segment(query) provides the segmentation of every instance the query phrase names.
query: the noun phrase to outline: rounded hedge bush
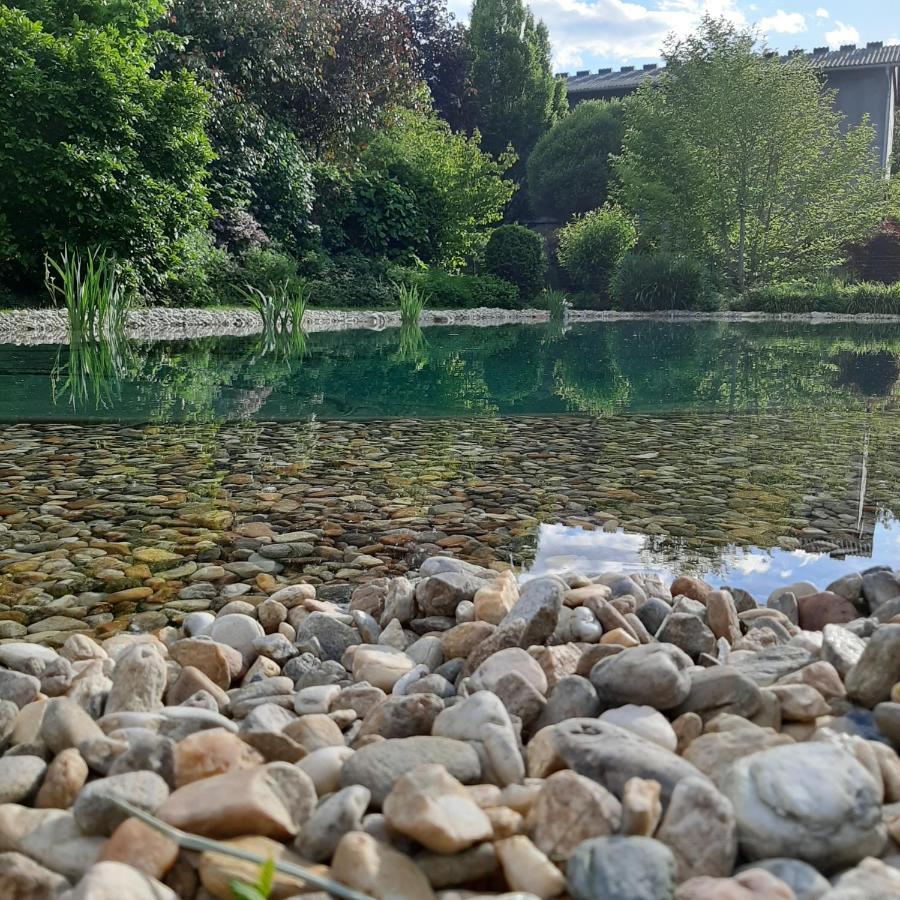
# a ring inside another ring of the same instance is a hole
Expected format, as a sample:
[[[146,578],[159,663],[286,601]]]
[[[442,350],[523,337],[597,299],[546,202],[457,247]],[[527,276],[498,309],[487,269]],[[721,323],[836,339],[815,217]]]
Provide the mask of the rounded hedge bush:
[[[611,177],[610,157],[621,152],[624,131],[622,106],[620,102],[586,101],[580,103],[539,139],[527,161],[527,181],[529,200],[534,214],[566,220],[576,213],[582,213],[602,205],[606,201]]]
[[[635,253],[627,255],[621,262],[611,281],[610,292],[617,307],[629,311],[678,310],[715,310],[718,304],[701,265],[694,258],[663,252],[641,254]]]
[[[505,225],[496,229],[491,235],[484,252],[484,265],[487,272],[513,284],[517,287],[521,299],[526,300],[535,296],[544,286],[547,262],[545,257],[543,239],[536,233],[521,225]]]
[[[575,218],[560,230],[557,258],[560,265],[575,286],[583,290],[606,290],[611,276],[622,259],[636,244],[638,235],[634,221],[618,207],[606,206]]]

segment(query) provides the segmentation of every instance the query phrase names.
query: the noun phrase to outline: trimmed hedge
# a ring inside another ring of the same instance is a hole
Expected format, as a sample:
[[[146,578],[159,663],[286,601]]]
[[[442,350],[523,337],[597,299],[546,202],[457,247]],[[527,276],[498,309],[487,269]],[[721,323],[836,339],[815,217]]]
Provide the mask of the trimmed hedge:
[[[441,269],[429,269],[425,271],[408,271],[403,279],[417,285],[425,292],[428,298],[428,308],[433,310],[448,309],[468,309],[482,307],[508,309],[516,309],[522,307],[515,284],[492,275],[481,275],[451,274]]]
[[[505,225],[498,228],[491,234],[484,252],[484,265],[487,272],[515,285],[522,300],[529,300],[539,293],[544,286],[547,266],[543,240],[538,234],[521,225]]]

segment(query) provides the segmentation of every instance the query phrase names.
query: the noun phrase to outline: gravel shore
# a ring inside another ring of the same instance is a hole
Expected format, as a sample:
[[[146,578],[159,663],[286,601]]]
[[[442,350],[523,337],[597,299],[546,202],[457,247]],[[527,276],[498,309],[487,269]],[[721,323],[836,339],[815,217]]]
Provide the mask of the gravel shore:
[[[149,308],[130,313],[126,337],[139,340],[174,340],[204,337],[252,335],[261,331],[261,319],[255,311],[234,309],[183,309]],[[674,324],[701,321],[749,322],[784,321],[818,324],[841,323],[874,324],[900,321],[900,316],[868,314],[841,315],[830,313],[696,312],[692,311],[628,312],[609,310],[571,310],[568,319],[570,323],[608,321],[666,321]],[[0,310],[0,343],[23,345],[69,342],[65,313],[51,309]],[[512,310],[479,308],[466,310],[429,310],[422,315],[422,327],[443,325],[492,326],[512,324],[531,324],[547,322],[550,316],[546,310],[534,309]],[[309,332],[396,327],[400,325],[399,312],[324,310],[311,309],[304,318],[304,329]]]
[[[826,587],[796,582],[758,599],[686,576],[667,584],[651,573],[569,571],[520,583],[501,561],[478,566],[438,554],[405,575],[361,584],[344,597],[288,576],[205,564],[184,578],[185,613],[178,624],[93,637],[73,627],[58,649],[16,639],[0,642],[0,871],[5,897],[158,900],[231,900],[231,880],[256,881],[257,866],[216,851],[189,851],[117,806],[120,799],[174,827],[265,858],[307,867],[366,898],[420,900],[505,897],[511,900],[844,900],[900,897],[900,577],[889,569],[850,573]],[[276,550],[300,539],[257,521],[239,529],[248,548]],[[173,552],[143,548],[122,561],[158,572],[184,563]],[[325,900],[292,874],[277,874],[271,897]]]

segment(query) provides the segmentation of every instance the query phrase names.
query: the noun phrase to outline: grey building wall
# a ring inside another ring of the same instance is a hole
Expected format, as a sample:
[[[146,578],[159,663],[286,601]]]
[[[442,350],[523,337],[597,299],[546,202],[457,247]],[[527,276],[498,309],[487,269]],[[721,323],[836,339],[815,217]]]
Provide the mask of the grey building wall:
[[[870,123],[876,130],[875,146],[882,168],[889,168],[892,146],[896,98],[894,72],[889,68],[873,68],[862,70],[832,70],[824,73],[824,81],[829,88],[837,91],[835,106],[846,118],[846,125],[858,125],[867,113]]]

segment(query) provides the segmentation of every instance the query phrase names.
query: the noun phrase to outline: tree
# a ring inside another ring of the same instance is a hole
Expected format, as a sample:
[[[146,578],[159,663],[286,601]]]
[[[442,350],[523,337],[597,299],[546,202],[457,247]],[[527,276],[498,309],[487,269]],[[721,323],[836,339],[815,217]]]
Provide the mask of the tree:
[[[392,112],[383,128],[376,133],[360,157],[357,170],[349,175],[349,194],[339,211],[340,202],[326,201],[333,215],[337,214],[349,245],[369,254],[397,257],[413,253],[421,259],[457,269],[483,246],[493,225],[499,222],[515,187],[503,177],[514,161],[512,154],[502,154],[497,160],[482,151],[478,134],[471,137],[453,132],[436,114],[401,108]]]
[[[297,135],[303,146],[321,153],[346,144],[360,129],[374,125],[384,108],[407,97],[415,85],[414,56],[407,20],[397,0],[176,0],[169,15],[170,28],[185,41],[173,64],[187,64],[200,73],[216,94],[236,94],[253,103],[268,116],[279,119]]]
[[[434,109],[456,131],[471,130],[471,110],[468,101],[471,93],[470,76],[471,55],[466,27],[447,10],[445,0],[407,0],[404,10],[409,23],[412,43],[416,53],[417,68],[430,92]]]
[[[865,124],[842,131],[842,116],[833,108],[833,95],[823,89],[812,67],[799,56],[785,63],[756,51],[754,35],[707,16],[697,34],[684,40],[670,42],[665,51],[666,69],[656,88],[646,83],[626,104],[626,136],[617,167],[625,203],[639,216],[641,235],[658,248],[691,254],[711,264],[739,293],[759,284],[786,279],[819,277],[843,261],[846,244],[865,238],[883,217],[885,189],[873,152],[873,129]]]
[[[553,77],[551,66],[551,50],[547,28],[542,21],[537,21],[522,0],[475,0],[470,21],[470,44],[473,56],[472,73],[474,120],[482,135],[485,149],[497,155],[511,143],[521,160],[525,160],[538,138],[564,114],[567,108],[564,80]]]
[[[622,106],[619,102],[587,101],[581,103],[540,137],[527,161],[527,180],[529,199],[533,211],[539,215],[548,215],[563,220],[603,205],[606,201],[612,176],[610,158],[621,151],[624,127]]]
[[[184,237],[206,225],[209,211],[203,182],[211,155],[204,129],[207,97],[187,72],[154,74],[155,44],[147,27],[163,10],[154,0],[135,0],[108,5],[42,0],[27,9],[0,5],[0,202],[0,266],[7,280],[32,289],[39,283],[43,254],[69,248],[105,247],[133,264],[145,290],[161,290],[172,266],[178,263]]]

